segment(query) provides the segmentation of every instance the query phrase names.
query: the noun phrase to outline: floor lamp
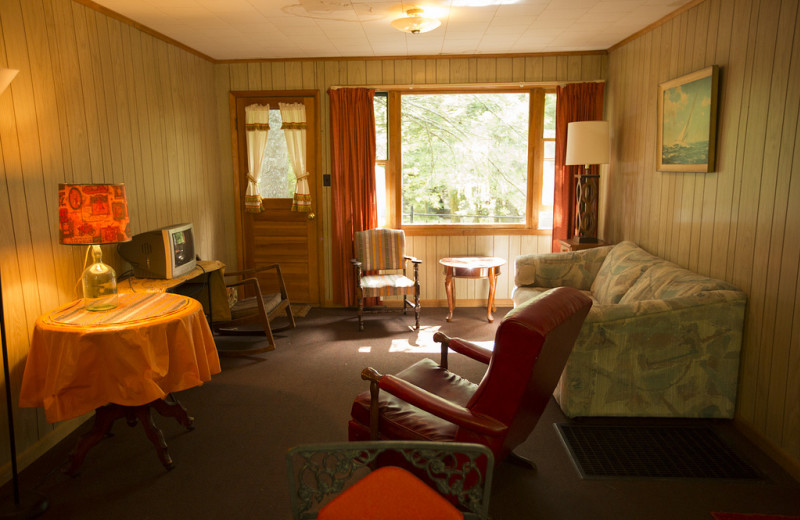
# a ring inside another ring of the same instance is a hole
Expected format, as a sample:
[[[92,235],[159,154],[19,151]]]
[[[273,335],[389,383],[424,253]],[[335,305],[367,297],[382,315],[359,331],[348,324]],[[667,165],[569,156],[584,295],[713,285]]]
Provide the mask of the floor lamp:
[[[0,342],[2,346],[2,351],[9,437],[13,489],[14,507],[11,511],[0,510],[0,519],[23,519],[34,518],[44,513],[48,507],[48,501],[42,497],[37,497],[31,501],[22,502],[20,498],[15,436],[13,417],[13,402],[11,394],[10,374],[2,291],[2,283],[0,279]],[[0,95],[3,92],[17,74],[18,70],[0,68]]]
[[[585,169],[580,173],[575,175],[576,179],[575,206],[576,217],[575,226],[575,240],[579,243],[598,243],[599,174],[590,174],[590,165],[607,164],[609,160],[609,127],[607,121],[582,121],[568,123],[566,154],[565,165],[584,165]]]

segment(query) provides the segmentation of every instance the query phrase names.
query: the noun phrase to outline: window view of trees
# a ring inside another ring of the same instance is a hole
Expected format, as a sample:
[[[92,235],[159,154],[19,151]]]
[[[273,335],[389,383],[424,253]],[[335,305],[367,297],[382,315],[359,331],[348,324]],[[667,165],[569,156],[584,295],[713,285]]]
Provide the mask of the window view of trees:
[[[473,223],[514,224],[525,223],[528,167],[529,93],[465,93],[461,94],[404,94],[401,99],[402,203],[402,224],[456,224]]]
[[[293,198],[295,189],[296,177],[288,155],[285,135],[281,128],[282,124],[280,109],[269,109],[269,122],[270,128],[264,154],[259,182],[259,189],[262,197],[266,199],[277,198]]]

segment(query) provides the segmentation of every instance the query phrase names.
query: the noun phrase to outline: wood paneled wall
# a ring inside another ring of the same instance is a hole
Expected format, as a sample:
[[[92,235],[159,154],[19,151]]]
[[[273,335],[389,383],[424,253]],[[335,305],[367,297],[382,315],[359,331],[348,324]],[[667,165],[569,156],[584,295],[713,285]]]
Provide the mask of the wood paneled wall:
[[[233,90],[319,89],[321,93],[322,173],[330,173],[330,112],[327,91],[331,86],[457,84],[474,84],[504,82],[552,82],[604,80],[607,72],[607,55],[603,53],[589,54],[492,57],[318,60],[270,61],[216,65],[217,110],[219,119],[229,116],[228,93]],[[439,258],[456,255],[475,254],[502,257],[509,261],[498,281],[496,297],[500,304],[509,303],[513,287],[513,259],[521,253],[550,252],[550,236],[495,235],[466,237],[428,236],[407,237],[410,252],[423,260],[421,298],[425,304],[446,305],[443,270],[438,263]],[[324,218],[325,301],[330,304],[332,297],[330,264],[331,208],[330,188],[322,188],[322,201],[317,202],[317,211]],[[488,295],[488,283],[484,280],[456,280],[456,291],[461,304],[479,304]],[[232,176],[230,129],[220,128],[221,170]],[[230,236],[235,236],[234,223],[229,223]]]
[[[225,221],[232,219],[232,189],[230,177],[219,178],[219,142],[213,64],[71,0],[1,0],[0,5],[0,66],[21,70],[9,89],[0,95],[0,269],[7,330],[13,399],[15,404],[35,319],[44,312],[76,297],[75,286],[83,266],[85,249],[58,244],[57,185],[62,182],[124,182],[127,187],[132,231],[138,232],[188,220],[196,225],[199,255],[235,263],[235,257],[227,257]],[[22,465],[71,430],[77,423],[49,426],[41,409],[15,409],[17,443]],[[0,460],[7,478],[10,470],[4,398],[0,417]],[[104,259],[122,271],[114,247],[104,247]]]
[[[604,209],[604,237],[612,241],[633,240],[649,251],[695,271],[731,282],[749,294],[736,417],[752,435],[785,460],[796,477],[800,478],[800,216],[800,136],[797,111],[800,105],[800,17],[797,0],[708,0],[610,52],[606,110],[613,130],[613,155]],[[720,66],[720,93],[716,172],[705,174],[662,173],[655,171],[657,84],[713,64]]]

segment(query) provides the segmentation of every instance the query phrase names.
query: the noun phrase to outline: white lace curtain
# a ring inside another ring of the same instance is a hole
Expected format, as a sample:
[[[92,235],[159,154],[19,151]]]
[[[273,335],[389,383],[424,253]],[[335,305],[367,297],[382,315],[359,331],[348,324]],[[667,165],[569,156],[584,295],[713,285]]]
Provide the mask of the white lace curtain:
[[[286,138],[287,150],[296,178],[296,183],[292,211],[311,212],[311,198],[308,180],[309,174],[306,170],[306,113],[304,103],[279,103],[281,113],[282,127]]]
[[[269,128],[269,105],[261,105],[256,104],[245,107],[245,127],[248,161],[247,188],[245,196],[245,212],[258,213],[263,211],[261,194],[259,188],[259,179]]]

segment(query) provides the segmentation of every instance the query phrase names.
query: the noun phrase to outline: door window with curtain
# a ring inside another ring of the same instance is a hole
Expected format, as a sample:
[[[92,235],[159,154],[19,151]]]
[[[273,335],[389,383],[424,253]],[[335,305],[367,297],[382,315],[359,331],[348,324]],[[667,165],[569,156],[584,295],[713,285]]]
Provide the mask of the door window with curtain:
[[[264,152],[262,163],[261,174],[259,178],[259,187],[262,198],[267,199],[276,199],[293,198],[295,193],[296,177],[290,161],[284,132],[280,131],[282,124],[281,112],[277,106],[269,109],[269,126],[274,130],[269,133]]]

